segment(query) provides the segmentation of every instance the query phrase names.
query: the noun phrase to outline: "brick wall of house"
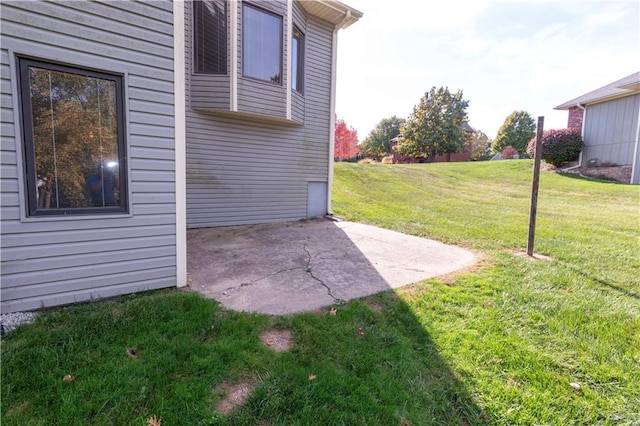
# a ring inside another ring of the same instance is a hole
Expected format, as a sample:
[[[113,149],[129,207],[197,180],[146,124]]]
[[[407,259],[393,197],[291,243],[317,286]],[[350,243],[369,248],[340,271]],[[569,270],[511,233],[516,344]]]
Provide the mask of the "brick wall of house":
[[[466,152],[452,153],[448,153],[443,155],[439,155],[435,157],[434,162],[465,162],[470,161],[471,155],[471,151],[464,151]]]
[[[583,115],[584,111],[580,108],[576,106],[569,108],[567,128],[571,130],[575,130],[581,134],[582,134],[582,129]]]

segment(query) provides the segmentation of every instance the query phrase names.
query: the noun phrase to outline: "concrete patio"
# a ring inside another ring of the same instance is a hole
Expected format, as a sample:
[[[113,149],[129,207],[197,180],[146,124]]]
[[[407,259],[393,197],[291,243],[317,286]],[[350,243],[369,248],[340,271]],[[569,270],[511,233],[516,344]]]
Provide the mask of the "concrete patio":
[[[317,219],[313,220],[272,224],[192,229],[188,231],[188,268],[190,287],[234,310],[272,314],[287,314],[313,310],[337,303],[418,282],[425,279],[451,273],[469,266],[476,262],[472,251],[430,240],[353,222]]]

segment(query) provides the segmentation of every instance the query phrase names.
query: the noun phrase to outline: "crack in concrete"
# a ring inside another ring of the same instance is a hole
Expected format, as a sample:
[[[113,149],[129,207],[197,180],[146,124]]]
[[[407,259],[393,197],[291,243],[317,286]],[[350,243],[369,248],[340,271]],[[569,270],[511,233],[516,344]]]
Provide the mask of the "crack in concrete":
[[[308,248],[308,244],[306,241],[303,245],[303,250],[305,251],[307,258],[307,262],[305,267],[294,267],[278,270],[260,278],[247,282],[243,282],[238,285],[232,286],[227,288],[222,291],[222,295],[227,295],[231,292],[239,291],[240,289],[258,284],[259,282],[285,272],[298,270],[302,270],[308,274],[311,278],[319,283],[327,290],[327,294],[337,303],[343,302],[342,300],[334,296],[330,287],[321,279],[314,275],[311,268],[311,264],[313,257]],[[329,250],[319,253],[322,254],[329,252]],[[332,259],[330,258],[321,258],[321,260]],[[333,258],[337,260],[338,258]]]
[[[226,295],[230,292],[239,290],[244,287],[253,286],[261,281],[282,273],[296,270],[300,270],[305,269],[302,267],[294,267],[290,268],[287,268],[273,272],[267,275],[252,281],[240,283],[239,285],[229,287],[223,290],[221,294]]]
[[[328,294],[335,302],[339,302],[342,300],[337,298],[333,294],[331,289],[325,282],[314,275],[311,268],[312,256],[308,249],[308,245],[305,241],[303,248],[306,253],[308,258],[307,265],[305,271],[316,281],[326,288]]]

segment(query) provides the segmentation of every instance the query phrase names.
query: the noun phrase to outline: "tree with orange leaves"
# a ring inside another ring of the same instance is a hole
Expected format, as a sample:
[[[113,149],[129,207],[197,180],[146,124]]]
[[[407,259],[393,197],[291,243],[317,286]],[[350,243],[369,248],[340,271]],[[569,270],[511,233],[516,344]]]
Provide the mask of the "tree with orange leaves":
[[[336,117],[335,124],[335,141],[334,160],[349,159],[354,158],[359,152],[357,131],[351,127],[343,120]]]

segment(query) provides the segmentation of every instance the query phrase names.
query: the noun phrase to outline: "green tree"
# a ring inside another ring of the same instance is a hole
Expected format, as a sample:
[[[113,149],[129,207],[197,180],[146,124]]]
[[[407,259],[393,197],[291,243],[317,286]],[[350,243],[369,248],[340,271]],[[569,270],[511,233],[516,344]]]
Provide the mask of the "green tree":
[[[469,141],[471,146],[471,160],[478,161],[486,160],[490,158],[491,152],[491,141],[486,134],[479,130],[475,130],[470,137]]]
[[[466,110],[469,102],[463,99],[461,90],[452,95],[446,87],[433,88],[424,95],[414,109],[402,131],[404,137],[399,143],[397,149],[402,155],[423,156],[431,160],[437,155],[462,151],[468,140],[469,134],[460,126],[468,120]]]
[[[527,111],[514,111],[506,118],[503,124],[498,131],[496,138],[492,144],[492,149],[494,153],[502,152],[503,149],[510,146],[517,150],[520,155],[526,154],[527,144],[535,134],[536,126],[534,119]]]
[[[404,125],[406,121],[404,118],[400,118],[395,115],[391,117],[382,119],[363,141],[360,149],[366,154],[373,156],[382,156],[390,152],[389,141],[401,133],[401,129]]]

